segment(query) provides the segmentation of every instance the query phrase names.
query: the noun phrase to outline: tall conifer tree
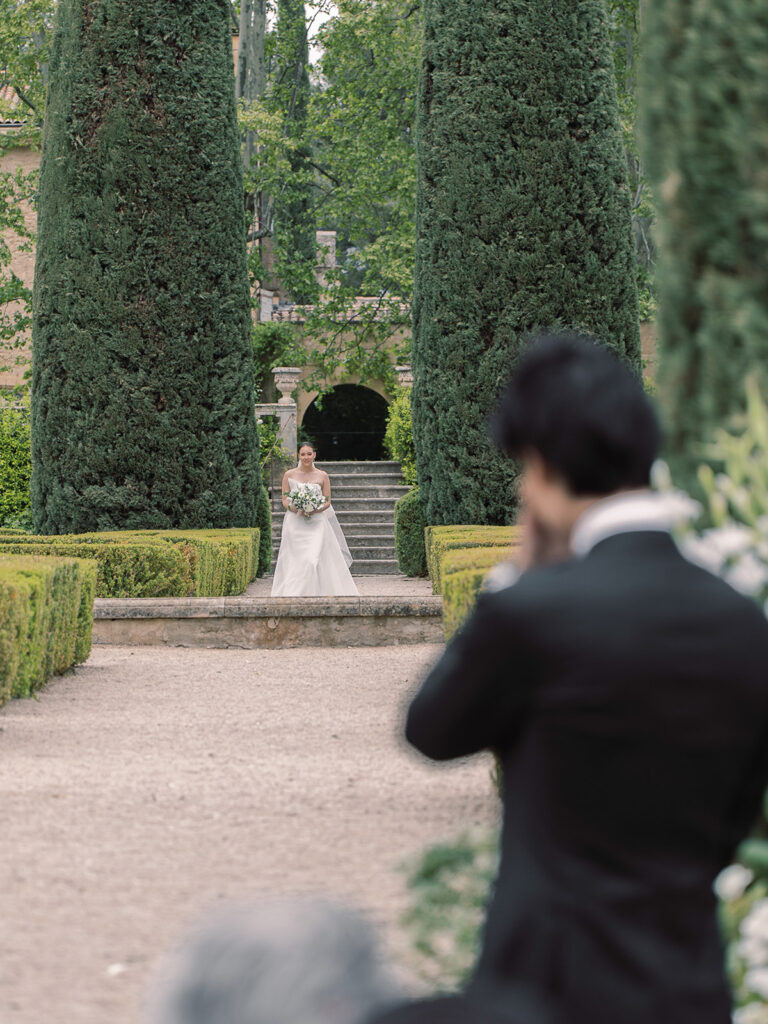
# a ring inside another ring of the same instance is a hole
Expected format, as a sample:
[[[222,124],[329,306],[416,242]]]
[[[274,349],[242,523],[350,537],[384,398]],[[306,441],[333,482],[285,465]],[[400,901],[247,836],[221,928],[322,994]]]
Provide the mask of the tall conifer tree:
[[[41,174],[33,346],[33,505],[37,530],[50,533],[124,527],[223,527],[253,525],[260,488],[256,426],[254,420],[249,298],[245,256],[242,176],[236,119],[228,0],[189,0],[181,5],[158,0],[61,0],[51,63]]]
[[[282,273],[294,302],[309,303],[315,298],[314,267],[316,260],[315,230],[312,207],[313,173],[309,162],[311,155],[307,129],[307,119],[310,93],[308,40],[305,5],[303,0],[278,0],[276,63],[274,75],[273,97],[283,116],[290,168],[290,182],[275,198],[275,233],[279,258],[278,272]]]
[[[647,4],[643,46],[646,64],[642,99],[646,159],[656,190],[661,261],[659,271],[659,363],[660,395],[666,412],[669,457],[681,483],[691,483],[702,456],[702,444],[746,406],[744,377],[755,371],[764,395],[768,399],[768,96],[768,5],[750,0],[724,0],[694,4],[679,0],[654,0]]]
[[[591,331],[613,346],[640,372],[639,330],[629,198],[604,0],[500,0],[491,4],[467,0],[425,0],[418,134],[419,180],[413,351],[413,416],[420,486],[428,523],[502,523],[512,516],[514,468],[495,452],[486,435],[486,422],[497,393],[527,335],[536,329],[561,327]]]

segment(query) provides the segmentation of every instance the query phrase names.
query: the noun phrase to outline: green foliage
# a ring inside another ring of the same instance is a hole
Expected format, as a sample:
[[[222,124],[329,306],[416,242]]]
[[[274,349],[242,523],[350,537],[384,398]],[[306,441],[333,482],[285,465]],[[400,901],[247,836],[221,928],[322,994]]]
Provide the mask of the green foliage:
[[[414,487],[411,491],[399,498],[395,504],[394,516],[395,522],[395,543],[398,566],[401,572],[410,577],[421,577],[427,574],[425,543],[424,535],[425,527],[424,515],[419,496],[418,488]]]
[[[0,115],[10,120],[22,122],[19,127],[8,132],[3,139],[3,144],[35,145],[39,142],[46,97],[46,74],[50,53],[51,28],[57,0],[17,0],[4,4],[0,21],[0,65],[3,69],[3,85],[9,87],[8,92],[0,98]]]
[[[465,525],[453,525],[451,526],[428,526],[425,533],[427,565],[434,593],[440,593],[442,586],[442,566],[444,558],[449,551],[464,549],[499,547],[506,551],[519,540],[519,527],[496,527]]]
[[[25,221],[24,210],[32,201],[37,185],[38,175],[37,171],[25,173],[21,168],[14,172],[0,170],[0,351],[4,350],[9,353],[1,362],[0,375],[13,367],[28,364],[28,357],[21,351],[28,342],[28,331],[31,325],[31,291],[11,269],[11,248],[9,243],[13,240],[21,251],[30,251],[33,243],[33,234]],[[24,388],[9,389],[13,397],[19,397]],[[3,152],[3,136],[0,135],[0,157]],[[4,383],[0,376],[0,384]]]
[[[98,564],[97,597],[129,597],[225,596],[241,593],[258,572],[260,536],[258,529],[232,529],[228,530],[176,531],[120,531],[78,535],[30,536],[0,532],[0,554],[68,555],[95,559]]]
[[[408,865],[408,885],[412,903],[402,919],[412,944],[416,969],[427,983],[443,993],[457,990],[467,979],[476,959],[480,944],[480,932],[492,882],[498,867],[498,837],[495,831],[461,835],[456,840],[428,847],[421,856]]]
[[[271,385],[273,380],[272,369],[281,366],[303,366],[306,362],[306,353],[296,326],[290,323],[268,322],[260,322],[253,325],[251,338],[253,354],[255,391],[257,400],[261,400],[265,388]]]
[[[272,564],[272,514],[269,496],[266,487],[262,486],[257,507],[257,521],[259,532],[259,549],[257,569],[257,574],[260,578],[270,571]]]
[[[62,558],[4,557],[0,558],[0,706],[11,697],[26,697],[41,687],[53,673],[60,673],[86,660],[90,651],[96,571],[95,563],[84,559]]]
[[[511,549],[519,543],[519,528],[464,525],[429,526],[424,530],[426,562],[434,593],[441,595],[443,606],[443,626],[446,638],[450,639],[471,612],[489,570],[494,566],[509,559]]]
[[[506,523],[514,516],[514,465],[498,456],[486,433],[486,418],[526,336],[538,328],[558,327],[592,331],[617,350],[640,373],[640,342],[629,197],[606,16],[602,1],[530,0],[478,5],[470,0],[430,0],[425,7],[418,134],[420,172],[418,197],[413,352],[413,420],[420,485],[428,523]]]
[[[744,388],[745,413],[732,419],[733,433],[721,428],[715,432],[713,439],[703,450],[707,460],[699,468],[699,480],[708,499],[710,519],[715,526],[739,523],[759,532],[755,538],[757,549],[765,554],[768,561],[768,407],[761,397],[757,370],[747,378]],[[760,543],[760,531],[765,531],[764,543]]]
[[[227,0],[193,0],[182,6],[151,0],[89,2],[61,0],[52,54],[41,169],[35,299],[32,423],[32,500],[37,530],[53,533],[120,528],[252,526],[259,489],[247,270],[245,261],[242,178],[233,89],[229,11]]]
[[[30,481],[31,473],[29,417],[27,411],[0,407],[0,527],[13,525],[21,520],[30,512]]]
[[[307,123],[310,92],[308,40],[304,0],[277,0],[277,29],[274,39],[272,86],[268,100],[281,114],[289,168],[289,180],[274,195],[274,232],[278,257],[275,270],[296,303],[314,302],[318,294],[314,274],[316,252],[314,214],[312,199],[314,173],[310,162],[311,148]]]
[[[417,478],[412,424],[410,390],[401,390],[388,407],[387,424],[384,440],[384,445],[389,457],[399,463],[406,483],[412,486],[416,485]]]
[[[443,627],[446,640],[450,639],[470,615],[490,569],[509,558],[509,547],[505,544],[486,547],[479,546],[468,549],[447,549],[441,562],[441,592],[443,608]]]
[[[413,217],[415,193],[415,164],[413,132],[420,32],[419,5],[406,0],[341,0],[318,34],[323,53],[315,72],[321,85],[310,94],[305,135],[297,139],[270,97],[241,105],[240,128],[255,132],[259,146],[246,176],[247,190],[255,196],[286,196],[288,203],[303,195],[307,180],[306,144],[311,152],[314,222],[339,233],[338,268],[328,270],[322,293],[313,297],[315,305],[306,311],[304,330],[317,371],[308,385],[314,390],[343,366],[346,376],[358,375],[362,381],[385,377],[392,371],[387,348],[396,346],[395,362],[407,361],[408,344],[403,332],[408,327],[413,270]],[[272,199],[267,200],[258,216],[253,235],[272,238],[279,273],[292,295],[309,286],[308,275],[315,270],[299,252],[285,251]],[[253,252],[252,277],[264,279],[258,252]],[[323,6],[323,0],[311,0],[305,5],[311,17]],[[273,73],[278,73],[283,59],[279,53],[273,59]],[[370,297],[360,304],[359,295]]]
[[[648,4],[644,34],[645,80],[642,100],[646,160],[658,202],[659,280],[659,394],[666,414],[669,458],[677,481],[687,486],[694,478],[703,443],[736,412],[744,408],[743,382],[747,373],[756,368],[762,392],[768,395],[768,193],[764,169],[768,166],[768,128],[764,115],[768,102],[768,77],[764,68],[768,42],[768,7],[745,0],[725,0],[717,4],[691,4],[683,0],[656,0]]]

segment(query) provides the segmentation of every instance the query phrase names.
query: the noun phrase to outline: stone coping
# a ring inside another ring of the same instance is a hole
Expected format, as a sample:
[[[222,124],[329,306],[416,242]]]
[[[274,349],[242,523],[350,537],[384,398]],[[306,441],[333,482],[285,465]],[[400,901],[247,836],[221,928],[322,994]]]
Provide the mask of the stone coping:
[[[120,619],[263,618],[340,618],[365,616],[378,617],[439,617],[442,613],[442,600],[439,596],[405,597],[381,595],[356,597],[295,597],[273,598],[226,597],[212,598],[156,598],[96,599],[94,606],[94,620]]]

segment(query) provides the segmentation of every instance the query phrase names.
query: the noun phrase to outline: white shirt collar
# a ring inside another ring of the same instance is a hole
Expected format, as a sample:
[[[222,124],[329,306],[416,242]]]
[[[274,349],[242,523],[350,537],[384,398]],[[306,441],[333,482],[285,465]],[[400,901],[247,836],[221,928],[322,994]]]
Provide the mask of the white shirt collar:
[[[577,557],[584,557],[601,541],[617,534],[642,531],[669,532],[682,519],[680,503],[670,495],[654,493],[648,489],[614,495],[594,503],[579,517],[572,531],[570,541],[571,550]]]

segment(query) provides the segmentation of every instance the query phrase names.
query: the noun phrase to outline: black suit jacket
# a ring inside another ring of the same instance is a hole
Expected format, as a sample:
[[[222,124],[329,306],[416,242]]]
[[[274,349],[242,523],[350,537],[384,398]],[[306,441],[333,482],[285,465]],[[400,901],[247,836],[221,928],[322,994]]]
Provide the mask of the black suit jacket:
[[[768,778],[768,623],[756,605],[710,574],[683,560],[670,536],[652,531],[616,535],[599,543],[586,558],[524,574],[516,585],[480,598],[475,613],[426,680],[409,708],[406,736],[415,747],[434,759],[450,759],[493,748],[501,758],[504,814],[500,871],[488,911],[482,950],[471,989],[529,991],[570,1024],[730,1024],[730,1008],[711,885],[755,820]]]

